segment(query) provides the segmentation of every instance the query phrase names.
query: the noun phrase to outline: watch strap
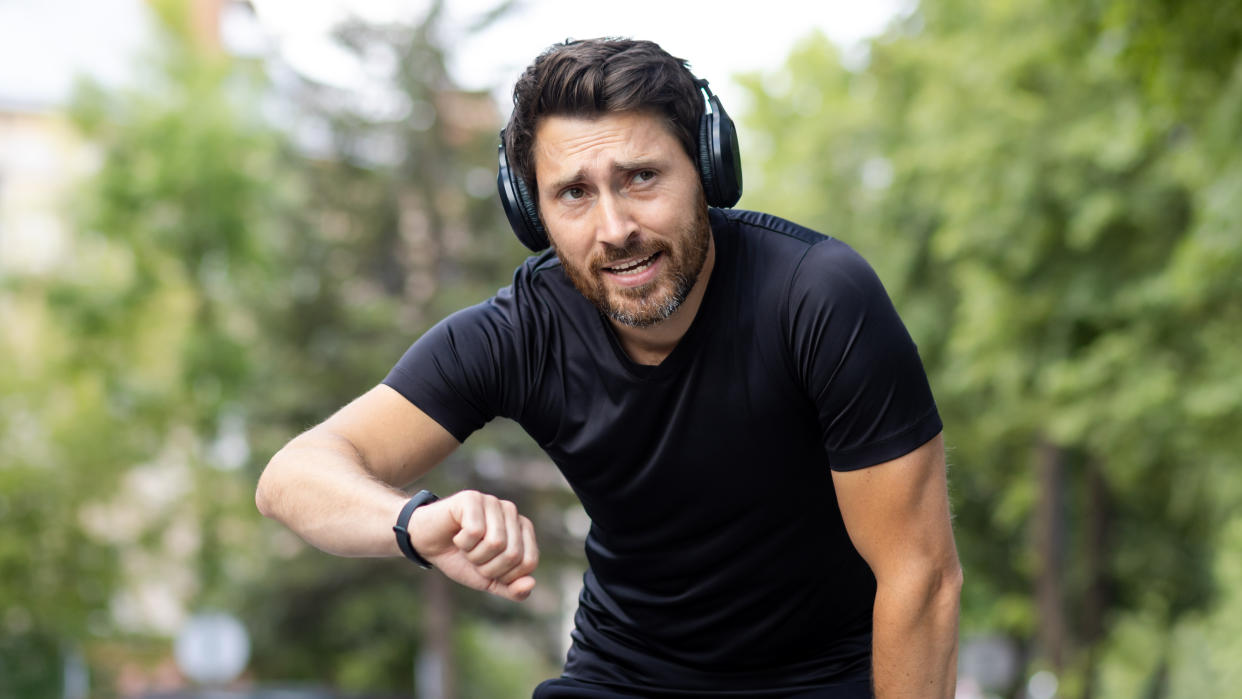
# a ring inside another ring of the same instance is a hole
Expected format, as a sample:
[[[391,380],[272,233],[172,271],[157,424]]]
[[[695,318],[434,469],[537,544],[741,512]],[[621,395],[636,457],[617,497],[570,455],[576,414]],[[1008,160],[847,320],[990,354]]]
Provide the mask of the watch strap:
[[[410,499],[402,509],[393,528],[395,533],[398,546],[404,556],[424,569],[430,569],[434,567],[414,549],[409,537],[408,524],[413,512],[419,507],[437,501],[439,497],[427,490],[421,490]]]

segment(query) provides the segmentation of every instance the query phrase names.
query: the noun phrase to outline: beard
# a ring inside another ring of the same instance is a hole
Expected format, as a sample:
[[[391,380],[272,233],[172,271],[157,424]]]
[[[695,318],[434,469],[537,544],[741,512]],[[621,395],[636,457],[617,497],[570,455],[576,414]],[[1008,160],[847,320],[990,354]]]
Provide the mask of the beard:
[[[677,230],[670,241],[633,241],[622,248],[611,248],[592,256],[584,266],[578,266],[556,251],[567,276],[576,289],[602,313],[613,320],[630,327],[641,328],[650,326],[669,318],[684,302],[700,276],[708,252],[711,233],[706,204],[701,200],[693,218]],[[656,279],[637,287],[617,288],[606,285],[603,269],[615,262],[627,259],[643,259],[657,254],[665,267]]]

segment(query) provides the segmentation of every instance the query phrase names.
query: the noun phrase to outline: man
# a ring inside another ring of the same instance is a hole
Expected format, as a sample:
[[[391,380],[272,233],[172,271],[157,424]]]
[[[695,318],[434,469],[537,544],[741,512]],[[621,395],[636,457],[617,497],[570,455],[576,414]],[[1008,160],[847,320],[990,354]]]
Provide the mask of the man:
[[[516,601],[531,594],[538,553],[530,522],[510,503],[471,490],[437,500],[424,492],[412,499],[398,488],[426,473],[476,429],[498,414],[517,420],[560,467],[593,521],[586,545],[588,564],[564,676],[539,686],[536,697],[692,696],[821,697],[947,697],[953,694],[960,573],[949,518],[941,424],[915,348],[870,266],[844,244],[769,215],[723,210],[741,195],[735,136],[717,99],[705,117],[703,84],[678,60],[650,42],[595,40],[553,46],[530,66],[515,87],[515,109],[502,138],[500,192],[516,232],[530,247],[553,246],[519,267],[512,284],[487,302],[451,315],[417,341],[381,384],[289,444],[272,459],[259,484],[258,507],[325,551],[347,556],[391,556],[403,552],[463,584]]]

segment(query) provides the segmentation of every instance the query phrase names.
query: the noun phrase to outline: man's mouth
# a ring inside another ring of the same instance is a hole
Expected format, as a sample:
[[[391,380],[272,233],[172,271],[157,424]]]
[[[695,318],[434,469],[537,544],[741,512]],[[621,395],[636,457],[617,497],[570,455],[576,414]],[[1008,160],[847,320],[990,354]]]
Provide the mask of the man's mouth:
[[[620,265],[609,267],[604,267],[603,270],[619,276],[624,276],[637,274],[648,268],[663,253],[657,252],[647,257]]]

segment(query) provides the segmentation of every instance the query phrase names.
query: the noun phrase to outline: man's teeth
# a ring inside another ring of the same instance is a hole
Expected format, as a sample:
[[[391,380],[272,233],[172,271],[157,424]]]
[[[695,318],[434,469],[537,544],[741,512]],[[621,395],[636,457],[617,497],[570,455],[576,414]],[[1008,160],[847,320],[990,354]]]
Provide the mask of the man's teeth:
[[[612,272],[618,274],[633,274],[641,271],[649,266],[653,262],[656,255],[654,254],[646,258],[622,266],[607,268]]]

